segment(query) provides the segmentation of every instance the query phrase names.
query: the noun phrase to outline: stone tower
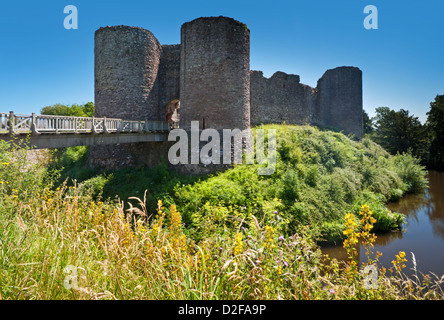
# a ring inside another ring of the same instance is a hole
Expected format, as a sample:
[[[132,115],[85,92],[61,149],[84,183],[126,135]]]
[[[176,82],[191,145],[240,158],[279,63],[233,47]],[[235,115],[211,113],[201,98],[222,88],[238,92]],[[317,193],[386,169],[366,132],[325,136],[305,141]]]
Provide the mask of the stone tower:
[[[338,68],[327,70],[322,77],[318,80],[317,89],[317,103],[315,115],[315,123],[320,126],[329,127],[344,131],[347,134],[353,134],[360,140],[363,135],[363,121],[362,82],[362,72],[359,68],[353,67],[338,67]]]
[[[245,24],[228,17],[206,17],[196,19],[181,26],[181,62],[180,83],[181,117],[180,126],[186,130],[190,128],[191,121],[199,121],[199,129],[212,128],[217,130],[233,128],[244,130],[250,128],[250,32]]]
[[[158,85],[158,76],[162,47],[159,42],[151,32],[142,28],[126,26],[109,26],[96,30],[95,35],[95,117],[119,118],[127,120],[160,120]],[[117,168],[135,164],[142,159],[147,163],[151,161],[149,157],[152,153],[153,148],[159,147],[152,143],[130,143],[132,144],[96,146],[90,148],[89,157],[89,163],[93,166],[97,165],[109,168]]]
[[[142,28],[125,26],[112,26],[98,29],[95,34],[95,116],[99,117],[103,116],[120,118],[130,120],[158,120],[158,98],[156,90],[152,90],[157,76],[162,48],[159,42],[151,32]]]

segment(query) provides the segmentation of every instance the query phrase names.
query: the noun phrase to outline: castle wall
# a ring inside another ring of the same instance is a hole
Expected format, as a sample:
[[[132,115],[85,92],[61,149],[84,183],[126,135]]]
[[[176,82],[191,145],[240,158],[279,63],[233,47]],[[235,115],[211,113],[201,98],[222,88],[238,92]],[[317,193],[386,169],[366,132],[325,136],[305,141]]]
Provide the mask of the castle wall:
[[[159,120],[159,92],[157,82],[162,46],[150,31],[138,27],[118,26],[99,28],[95,34],[95,116],[100,117],[106,116],[131,120]],[[152,151],[148,146],[144,147],[145,143],[97,146],[89,148],[89,165],[94,166],[101,166],[111,169],[134,165],[138,164],[141,152],[148,148]]]
[[[159,120],[164,120],[164,109],[168,102],[174,99],[180,99],[180,58],[181,48],[180,44],[176,45],[162,45],[162,51],[160,59],[160,63],[158,75],[159,104],[159,108],[161,109]]]
[[[156,91],[152,90],[158,73],[161,51],[161,46],[158,41],[150,31],[138,27],[118,26],[99,28],[95,34],[95,116],[116,117],[131,120],[155,120],[157,116],[157,103]]]
[[[318,91],[317,104],[317,108],[315,114],[318,123],[315,124],[325,127],[330,127],[342,131],[347,134],[354,134],[357,138],[361,139],[363,135],[363,116],[362,93],[362,72],[359,68],[353,67],[338,67],[338,68],[327,70],[324,74],[318,81],[317,87]]]
[[[353,134],[359,139],[363,137],[362,98],[362,73],[360,69],[355,67],[339,67],[334,69],[327,70],[319,80],[316,88],[301,84],[299,76],[291,75],[281,72],[276,72],[271,78],[264,78],[262,71],[251,71],[250,78],[251,89],[250,94],[251,99],[250,112],[251,125],[256,125],[264,123],[310,124],[342,131],[347,134]]]
[[[102,116],[136,120],[164,120],[166,104],[173,99],[180,99],[180,127],[190,130],[191,121],[199,121],[199,129],[213,128],[217,130],[237,128],[243,130],[262,123],[311,124],[343,131],[363,138],[362,101],[362,71],[354,67],[341,67],[327,71],[319,80],[316,88],[301,84],[299,76],[276,71],[271,78],[264,77],[262,71],[250,71],[250,32],[244,24],[228,17],[211,17],[196,19],[181,26],[181,45],[161,45],[150,31],[136,27],[119,26],[100,28],[95,32],[95,105],[97,118]],[[167,160],[168,148],[173,142],[158,143],[142,143],[111,146],[99,146],[90,148],[90,164],[114,168],[136,165],[153,165],[162,159]],[[210,166],[198,164],[179,167],[182,171],[195,174],[215,170],[224,169],[226,165]]]
[[[301,124],[306,124],[311,123],[315,102],[315,90],[309,86],[300,83],[300,79],[298,75],[293,75],[280,72],[274,73],[272,77],[268,78],[264,77],[262,71],[251,71],[250,76],[251,91],[250,92],[250,117],[251,125],[257,125],[263,123],[274,123]]]
[[[181,74],[180,87],[181,101],[180,124],[181,128],[190,129],[190,121],[200,121],[200,128],[212,128],[217,129],[230,128],[247,129],[250,125],[250,71],[249,67],[250,55],[250,33],[245,25],[233,19],[224,17],[198,18],[181,26]]]

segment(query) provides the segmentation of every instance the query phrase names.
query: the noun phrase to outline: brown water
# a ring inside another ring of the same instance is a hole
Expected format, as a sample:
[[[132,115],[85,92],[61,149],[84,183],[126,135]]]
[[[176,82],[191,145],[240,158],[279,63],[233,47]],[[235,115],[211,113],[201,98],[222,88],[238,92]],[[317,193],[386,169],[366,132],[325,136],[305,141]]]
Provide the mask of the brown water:
[[[439,276],[444,275],[444,173],[431,171],[429,174],[429,188],[425,190],[424,194],[416,195],[409,195],[405,197],[398,202],[388,204],[388,207],[393,211],[402,213],[406,215],[406,222],[403,226],[402,231],[392,232],[378,235],[373,252],[379,251],[383,254],[379,261],[378,265],[383,266],[387,268],[392,266],[391,261],[395,259],[395,255],[400,251],[404,251],[408,260],[406,264],[407,268],[404,270],[407,275],[413,266],[411,252],[415,255],[418,271],[425,273],[433,272]],[[335,258],[342,262],[347,258],[345,250],[340,246],[322,248],[323,253],[328,254],[331,258]],[[365,253],[365,249],[361,246],[359,252],[361,263],[366,260]]]

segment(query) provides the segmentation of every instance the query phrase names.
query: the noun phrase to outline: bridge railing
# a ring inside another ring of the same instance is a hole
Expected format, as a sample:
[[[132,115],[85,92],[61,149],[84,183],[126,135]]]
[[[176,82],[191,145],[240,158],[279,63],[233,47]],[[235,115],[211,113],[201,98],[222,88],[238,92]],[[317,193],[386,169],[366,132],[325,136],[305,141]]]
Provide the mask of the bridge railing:
[[[79,117],[67,116],[41,115],[32,114],[30,115],[23,115],[10,113],[0,113],[0,133],[18,134],[23,133],[43,134],[58,133],[99,133],[152,132],[168,132],[170,128],[169,124],[164,121],[142,121],[126,120],[114,118]]]

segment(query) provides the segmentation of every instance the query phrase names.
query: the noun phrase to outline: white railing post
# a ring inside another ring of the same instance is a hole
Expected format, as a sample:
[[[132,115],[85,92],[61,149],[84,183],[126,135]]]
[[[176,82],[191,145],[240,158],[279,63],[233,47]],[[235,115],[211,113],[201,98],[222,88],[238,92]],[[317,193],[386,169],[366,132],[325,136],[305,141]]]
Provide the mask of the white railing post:
[[[97,130],[95,124],[95,117],[92,117],[92,133],[96,134],[97,132]]]
[[[31,118],[31,131],[33,135],[39,134],[38,133],[36,121],[36,114],[34,113],[32,113]]]
[[[110,133],[109,130],[108,126],[106,120],[107,122],[105,115],[103,118],[103,129],[104,133]]]
[[[9,119],[7,123],[8,125],[9,130],[9,134],[12,135],[14,134],[14,113],[15,112],[11,111],[9,113]]]
[[[117,125],[117,131],[118,133],[122,132],[122,128],[123,122],[122,124],[122,119],[119,119]]]

